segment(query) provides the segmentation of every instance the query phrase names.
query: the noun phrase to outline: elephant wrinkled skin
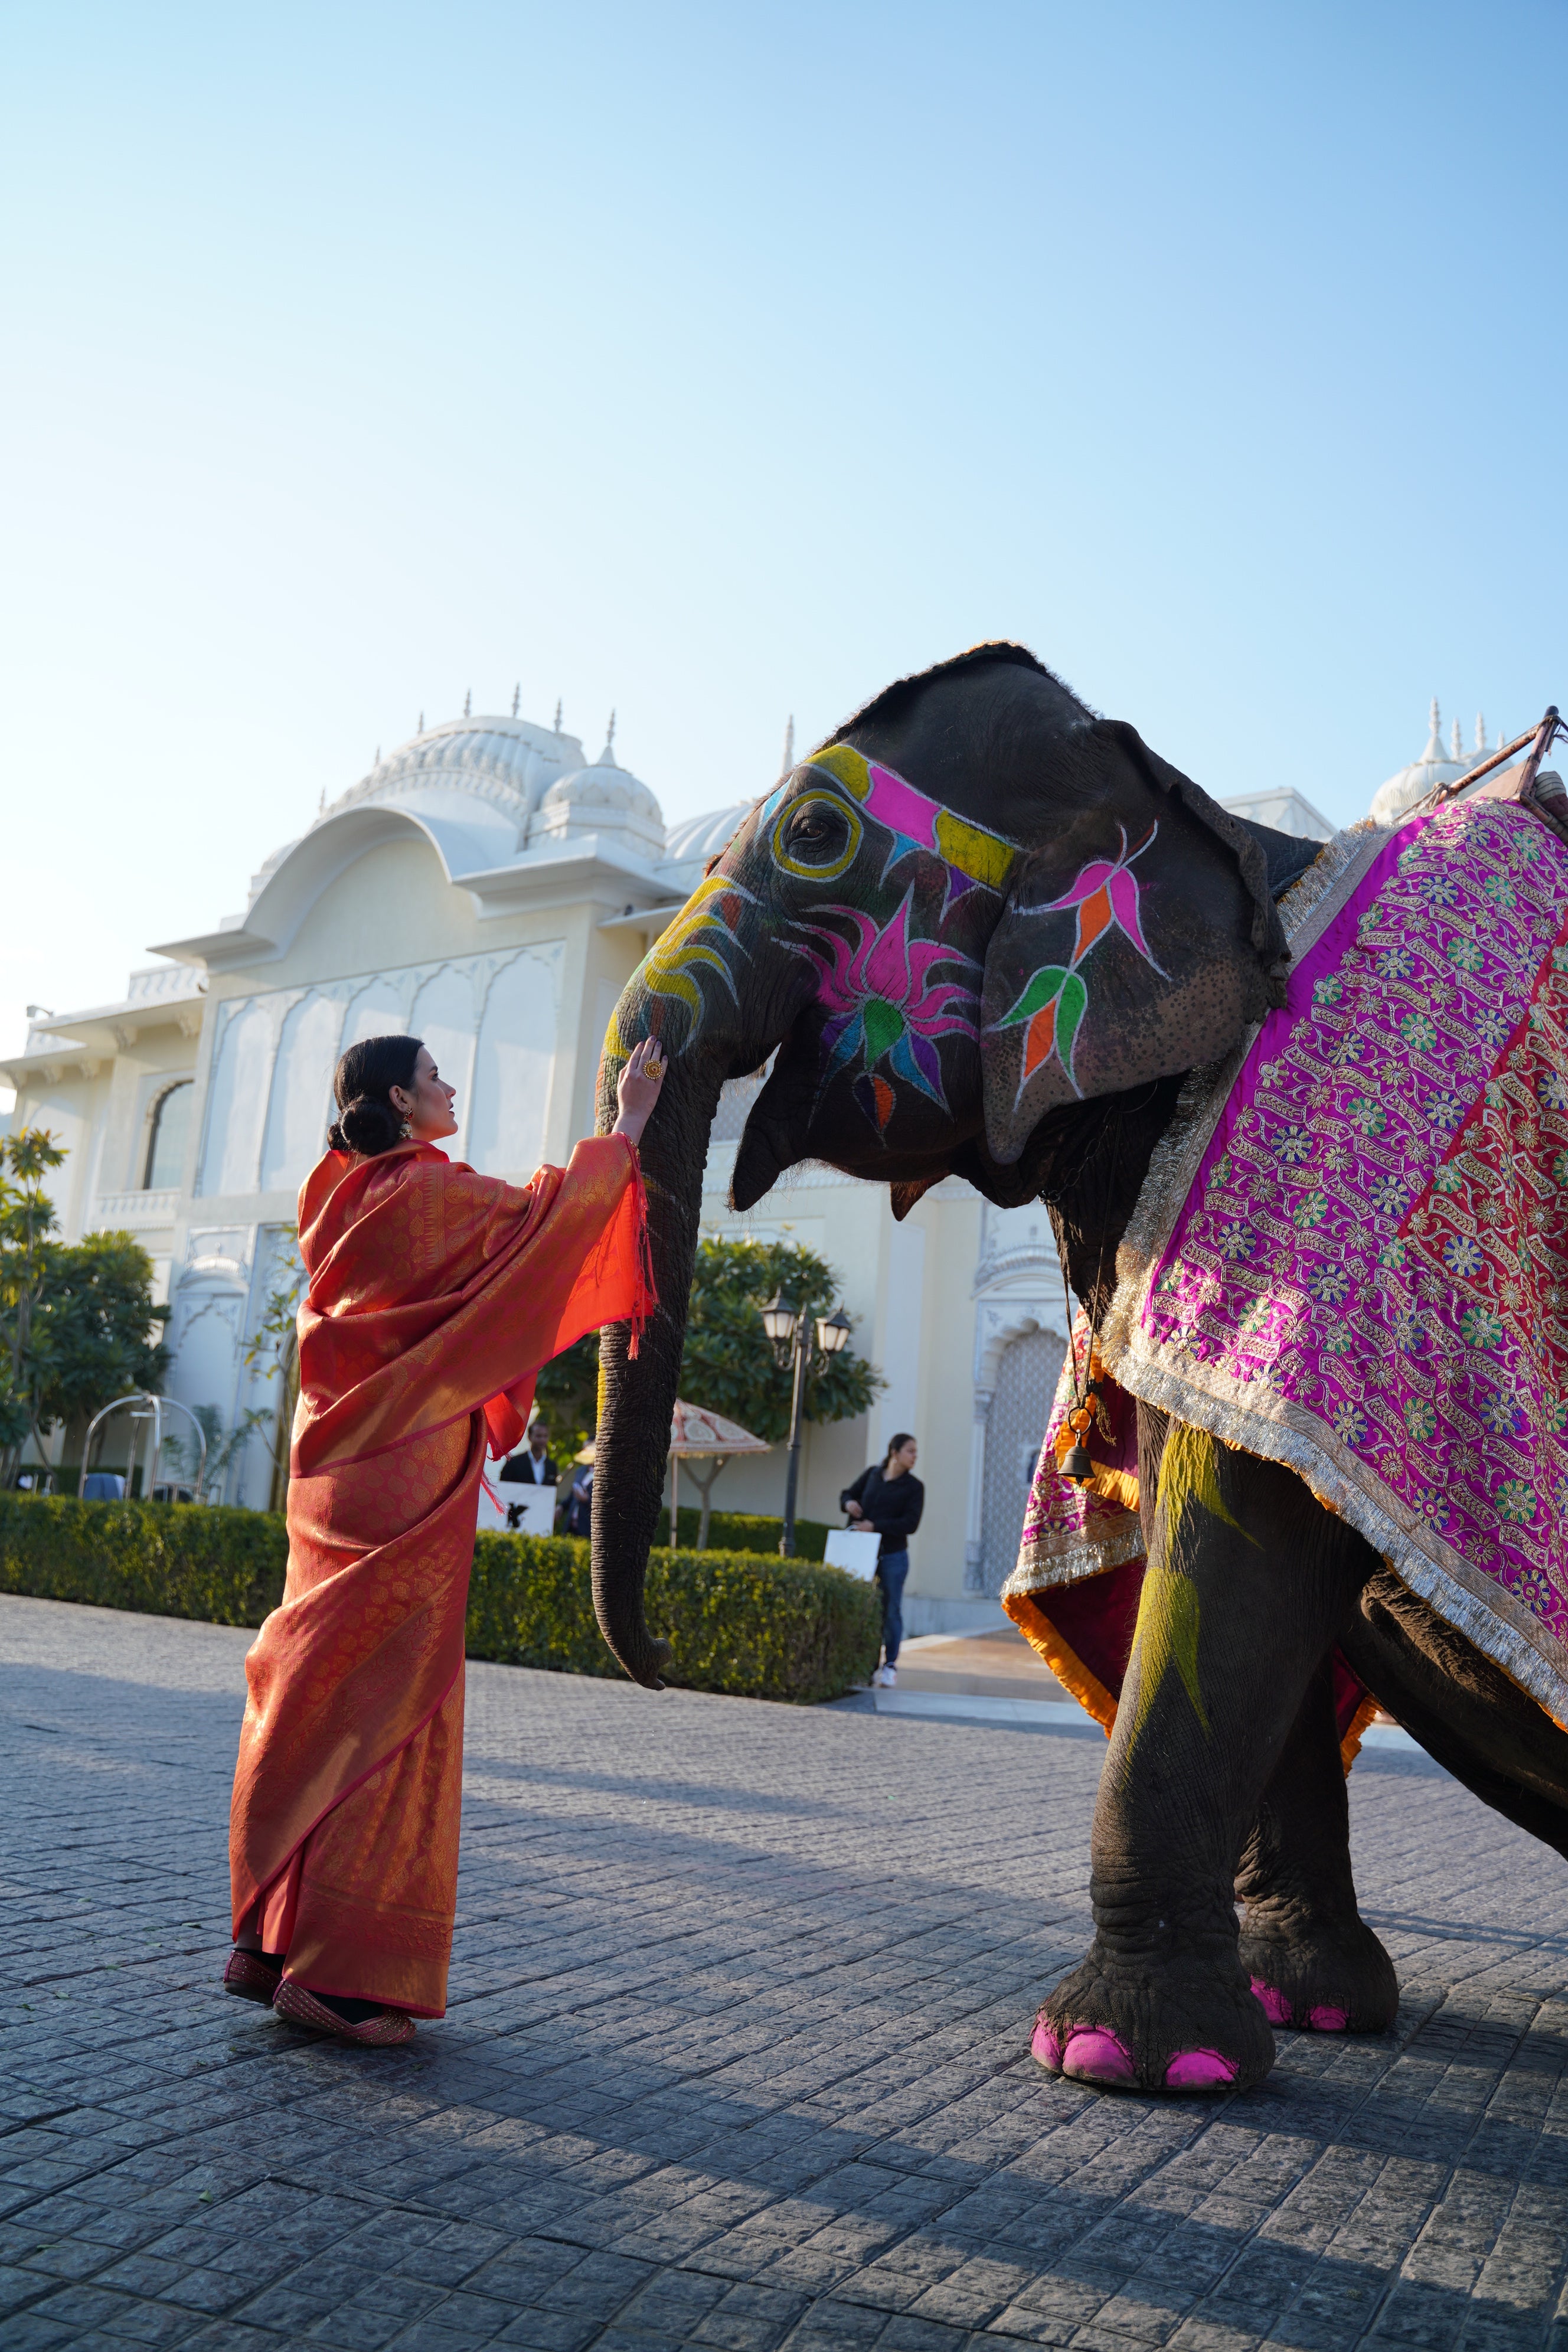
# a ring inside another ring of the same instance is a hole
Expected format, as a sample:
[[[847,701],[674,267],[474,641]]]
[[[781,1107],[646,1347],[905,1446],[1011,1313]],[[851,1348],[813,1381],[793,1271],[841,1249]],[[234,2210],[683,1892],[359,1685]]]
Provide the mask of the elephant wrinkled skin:
[[[614,1123],[616,1076],[637,1039],[656,1033],[672,1055],[664,1097],[642,1146],[660,1306],[634,1360],[623,1329],[605,1333],[593,1538],[595,1601],[605,1636],[629,1675],[657,1689],[667,1649],[646,1626],[642,1597],[679,1370],[709,1132],[722,1083],[774,1061],[737,1151],[731,1199],[744,1208],[805,1157],[890,1186],[895,1215],[951,1173],[1001,1205],[1046,1201],[1075,1293],[1098,1320],[1121,1233],[1186,1071],[1227,1051],[1280,995],[1285,941],[1274,901],[1318,846],[1236,820],[1121,725],[1099,719],[1021,647],[998,644],[889,688],[760,801],[628,984],[607,1033],[598,1087],[601,1126]],[[1210,2090],[1258,2082],[1273,2063],[1272,2024],[1376,2032],[1392,2023],[1397,1997],[1393,1964],[1357,1911],[1328,1664],[1336,1645],[1370,1689],[1446,1767],[1501,1811],[1568,1853],[1568,1738],[1496,1668],[1390,1576],[1372,1549],[1288,1472],[1139,1409],[1142,1507],[1149,1562],[1137,1632],[1097,1804],[1091,1850],[1092,1950],[1043,2005],[1033,2046],[1042,2063],[1084,2079],[1151,2090]]]

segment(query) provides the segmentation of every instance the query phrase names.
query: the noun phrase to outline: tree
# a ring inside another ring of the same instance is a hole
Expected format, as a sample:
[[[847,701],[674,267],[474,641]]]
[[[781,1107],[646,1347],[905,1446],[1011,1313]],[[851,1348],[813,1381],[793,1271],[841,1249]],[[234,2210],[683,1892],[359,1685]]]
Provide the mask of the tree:
[[[816,1253],[795,1244],[717,1238],[699,1242],[679,1383],[681,1398],[734,1421],[772,1444],[788,1437],[792,1370],[777,1361],[762,1325],[760,1307],[779,1290],[812,1319],[831,1313],[837,1296],[833,1270]],[[592,1333],[542,1369],[535,1394],[557,1452],[576,1453],[594,1433],[597,1412],[598,1337]],[[815,1358],[805,1386],[805,1418],[820,1423],[852,1418],[867,1411],[884,1382],[869,1362],[847,1347],[835,1358]]]
[[[41,1461],[44,1449],[32,1360],[32,1326],[45,1275],[55,1212],[42,1183],[46,1172],[63,1164],[66,1156],[47,1129],[27,1128],[0,1140],[0,1325],[4,1352],[0,1356],[0,1458],[6,1489],[14,1483],[23,1444],[31,1434]]]
[[[75,1244],[50,1244],[32,1326],[31,1350],[40,1420],[47,1424],[88,1421],[103,1405],[132,1390],[161,1391],[170,1359],[161,1330],[170,1310],[153,1300],[153,1262],[129,1232],[96,1232]]]
[[[98,1233],[72,1245],[55,1239],[56,1213],[44,1187],[45,1173],[64,1164],[66,1155],[44,1129],[26,1129],[0,1142],[0,1457],[7,1487],[15,1478],[22,1446],[29,1435],[42,1462],[47,1435],[58,1423],[84,1422],[104,1404],[132,1389],[160,1388],[169,1359],[158,1328],[169,1311],[153,1302],[153,1265],[143,1248],[127,1233]]]
[[[778,1361],[761,1321],[761,1306],[777,1291],[811,1322],[832,1312],[837,1296],[833,1269],[816,1252],[791,1243],[712,1238],[699,1243],[681,1371],[680,1394],[688,1401],[732,1420],[771,1444],[788,1438],[793,1376],[788,1361]],[[847,1346],[837,1356],[815,1354],[808,1360],[803,1414],[807,1422],[828,1424],[867,1412],[884,1382],[869,1361]]]

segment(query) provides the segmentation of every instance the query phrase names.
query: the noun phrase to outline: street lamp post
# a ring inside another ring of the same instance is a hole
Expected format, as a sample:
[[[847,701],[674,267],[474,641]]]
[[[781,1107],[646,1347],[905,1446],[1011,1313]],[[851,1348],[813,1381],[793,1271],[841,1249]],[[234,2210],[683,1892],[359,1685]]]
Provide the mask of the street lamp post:
[[[831,1316],[816,1318],[813,1333],[811,1318],[798,1312],[794,1303],[776,1294],[761,1310],[766,1332],[781,1359],[787,1349],[793,1370],[790,1433],[780,1554],[788,1558],[794,1552],[805,1381],[813,1344],[826,1358],[837,1354],[846,1343],[853,1326],[840,1308]]]

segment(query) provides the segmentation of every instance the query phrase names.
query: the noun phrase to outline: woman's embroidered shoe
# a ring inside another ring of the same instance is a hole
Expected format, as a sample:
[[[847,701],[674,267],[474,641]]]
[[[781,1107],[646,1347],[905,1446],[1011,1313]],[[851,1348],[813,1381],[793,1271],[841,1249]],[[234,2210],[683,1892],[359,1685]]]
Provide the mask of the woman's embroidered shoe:
[[[270,1962],[262,1954],[236,1947],[231,1952],[224,1971],[223,1989],[227,1993],[271,2006],[280,1982],[280,1964]]]
[[[363,2045],[383,2047],[398,2046],[412,2039],[416,2030],[413,2021],[406,2013],[386,2008],[360,2022],[351,2022],[336,2013],[303,1986],[285,1979],[278,1984],[272,2003],[275,2012],[291,2023]]]

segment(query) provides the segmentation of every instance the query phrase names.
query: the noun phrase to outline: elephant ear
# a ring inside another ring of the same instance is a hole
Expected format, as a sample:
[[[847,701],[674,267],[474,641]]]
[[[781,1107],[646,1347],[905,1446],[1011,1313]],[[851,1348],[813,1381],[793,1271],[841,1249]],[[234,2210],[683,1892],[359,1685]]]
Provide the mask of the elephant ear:
[[[1030,845],[1016,871],[985,959],[981,1039],[986,1144],[997,1163],[1013,1165],[1041,1118],[1062,1104],[1112,1093],[1209,1061],[1230,1048],[1270,1005],[1283,1002],[1284,934],[1268,889],[1265,852],[1246,828],[1121,723],[1095,720],[1077,729],[1064,780],[1070,800],[1053,835]]]

